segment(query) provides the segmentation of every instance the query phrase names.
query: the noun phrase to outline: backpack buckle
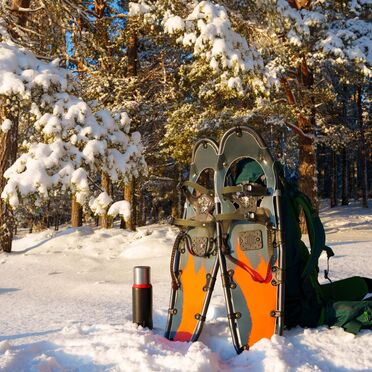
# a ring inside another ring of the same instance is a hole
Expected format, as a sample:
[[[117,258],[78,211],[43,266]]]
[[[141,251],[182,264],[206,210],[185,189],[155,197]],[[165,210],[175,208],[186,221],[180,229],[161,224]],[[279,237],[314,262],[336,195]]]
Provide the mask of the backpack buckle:
[[[273,266],[271,269],[273,276],[271,283],[273,286],[277,286],[283,283],[284,281],[284,270],[276,266]]]
[[[270,316],[275,318],[279,318],[283,316],[284,315],[282,311],[277,310],[273,310],[270,312]]]

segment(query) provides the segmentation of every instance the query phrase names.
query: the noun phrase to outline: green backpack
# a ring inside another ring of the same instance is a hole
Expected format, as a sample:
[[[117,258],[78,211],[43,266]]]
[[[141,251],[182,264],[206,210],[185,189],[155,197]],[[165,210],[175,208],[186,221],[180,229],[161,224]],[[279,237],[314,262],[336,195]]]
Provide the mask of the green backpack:
[[[362,300],[366,295],[372,292],[372,279],[359,277],[353,277],[327,284],[320,285],[318,281],[319,266],[318,261],[323,250],[327,253],[328,259],[334,255],[333,251],[325,245],[325,234],[323,226],[317,213],[313,208],[309,198],[301,192],[294,186],[281,177],[282,195],[282,223],[284,234],[286,263],[285,294],[285,308],[284,321],[287,329],[298,325],[302,327],[316,327],[320,325],[337,326],[343,327],[348,332],[356,333],[362,328],[372,329],[372,298],[368,300]],[[301,239],[301,232],[299,221],[301,209],[303,210],[309,235],[310,252]]]

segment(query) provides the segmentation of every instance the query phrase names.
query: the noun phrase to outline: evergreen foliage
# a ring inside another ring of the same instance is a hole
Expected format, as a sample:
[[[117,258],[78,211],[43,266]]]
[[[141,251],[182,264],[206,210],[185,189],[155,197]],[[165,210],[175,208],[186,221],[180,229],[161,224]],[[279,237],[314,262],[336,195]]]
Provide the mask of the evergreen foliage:
[[[249,124],[261,133],[273,152],[288,168],[288,174],[299,177],[315,198],[318,172],[321,196],[329,196],[327,183],[332,173],[336,185],[350,196],[366,198],[371,186],[371,151],[372,139],[370,95],[372,30],[369,18],[371,5],[367,0],[337,1],[290,0],[260,1],[172,1],[164,0],[125,2],[117,0],[72,2],[68,0],[31,0],[28,9],[20,9],[18,1],[5,1],[0,4],[3,53],[12,48],[18,53],[31,56],[38,74],[55,73],[63,78],[44,85],[23,64],[17,71],[1,66],[0,73],[13,73],[20,77],[25,91],[2,92],[1,132],[6,133],[16,123],[18,140],[18,161],[6,172],[9,182],[5,190],[1,190],[5,199],[17,204],[21,186],[10,183],[20,169],[28,169],[30,159],[36,159],[59,141],[64,150],[47,169],[48,178],[62,171],[61,161],[71,165],[70,173],[61,180],[54,177],[45,188],[43,182],[28,188],[33,199],[71,190],[81,203],[97,191],[102,172],[120,187],[136,176],[136,188],[131,198],[136,197],[144,212],[139,211],[137,217],[142,224],[152,215],[175,213],[181,202],[177,197],[176,185],[187,172],[185,166],[191,154],[191,144],[203,136],[210,136],[218,140],[221,133],[231,126]],[[99,200],[121,199],[122,190],[108,190]],[[84,168],[84,187],[72,181],[74,172]],[[105,138],[105,148],[96,148],[86,155],[93,141]],[[114,151],[132,154],[130,161],[115,159]],[[106,203],[90,203],[98,213],[108,210]],[[66,125],[71,107],[79,107],[79,113]],[[88,130],[85,118],[90,118],[98,132]],[[332,158],[334,167],[342,165],[342,171],[329,172]],[[148,177],[144,172],[143,152],[148,166]],[[139,143],[138,130],[141,134],[143,146]],[[137,145],[137,151],[130,150]]]

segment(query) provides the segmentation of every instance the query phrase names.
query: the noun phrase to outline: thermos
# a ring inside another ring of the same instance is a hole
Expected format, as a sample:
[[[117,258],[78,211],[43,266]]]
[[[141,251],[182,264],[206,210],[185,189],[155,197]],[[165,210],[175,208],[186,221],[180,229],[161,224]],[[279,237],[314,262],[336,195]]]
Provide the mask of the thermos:
[[[133,273],[134,277],[132,289],[132,309],[133,323],[152,329],[153,325],[152,314],[152,286],[150,282],[150,266],[136,266]]]

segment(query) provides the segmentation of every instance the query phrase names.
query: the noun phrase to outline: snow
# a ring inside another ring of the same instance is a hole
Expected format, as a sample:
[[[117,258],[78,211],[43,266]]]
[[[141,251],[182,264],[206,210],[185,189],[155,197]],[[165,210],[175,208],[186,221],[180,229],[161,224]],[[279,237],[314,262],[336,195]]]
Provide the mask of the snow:
[[[151,225],[139,228],[137,232],[130,232],[116,228],[108,230],[89,227],[65,228],[57,232],[48,230],[32,234],[22,234],[14,240],[14,253],[0,255],[1,277],[0,295],[2,299],[0,346],[0,371],[130,371],[134,370],[153,371],[357,371],[372,370],[372,331],[365,330],[354,336],[337,327],[310,329],[297,328],[287,331],[283,335],[261,340],[248,351],[237,356],[233,348],[226,318],[222,287],[218,285],[213,296],[205,327],[200,340],[195,343],[170,342],[163,337],[167,314],[170,286],[169,263],[171,249],[177,229],[164,225]],[[338,279],[354,275],[371,276],[370,266],[372,237],[372,210],[363,210],[354,203],[350,206],[331,209],[323,207],[320,214],[327,230],[327,241],[337,255],[331,259],[331,278]],[[132,268],[137,265],[148,265],[152,267],[152,279],[154,299],[154,330],[148,330],[131,324],[131,298]],[[327,263],[323,255],[320,260],[321,270]]]
[[[128,201],[124,200],[113,203],[108,210],[108,215],[114,218],[118,215],[123,216],[124,220],[127,221],[129,220],[131,215],[130,204]]]
[[[129,135],[122,128],[124,121],[124,126],[129,126],[130,120],[126,113],[118,116],[117,122],[108,110],[94,112],[82,99],[62,93],[54,93],[53,98],[52,112],[47,112],[41,115],[40,108],[36,104],[32,104],[32,110],[38,117],[34,124],[36,138],[26,140],[24,146],[26,150],[6,172],[5,176],[8,180],[1,196],[9,201],[13,207],[17,207],[22,199],[29,197],[46,198],[50,191],[72,189],[76,194],[77,200],[82,204],[86,201],[89,194],[88,181],[88,172],[94,173],[104,165],[110,178],[114,182],[121,178],[125,178],[147,168],[142,155],[143,147],[140,134],[136,132]],[[79,170],[79,185],[76,178],[72,178],[74,170]],[[85,172],[80,171],[84,168]]]
[[[158,18],[160,19],[165,33],[171,35],[176,35],[178,43],[191,50],[194,57],[204,60],[220,78],[222,86],[234,90],[240,94],[244,94],[243,84],[231,83],[230,78],[242,79],[245,74],[264,74],[264,64],[263,59],[255,45],[248,45],[246,38],[234,30],[225,7],[210,1],[190,2],[185,6],[185,12],[182,17],[172,13],[172,8],[161,11],[162,6],[157,6],[156,2],[150,7],[143,1],[129,2],[129,15],[143,16],[145,22],[151,22],[156,23]],[[228,76],[219,74],[222,68]]]
[[[11,129],[12,125],[12,124],[11,120],[7,119],[5,119],[2,123],[0,127],[2,132],[6,133]]]
[[[10,42],[0,42],[0,94],[8,95],[15,94],[28,94],[33,87],[41,87],[45,92],[54,84],[58,85],[62,91],[66,90],[68,85],[69,73],[66,69],[57,68],[56,63],[46,63],[39,60],[30,52],[18,47]]]
[[[67,176],[68,177],[71,173],[71,184],[76,197],[76,201],[82,205],[85,201],[89,194],[89,187],[87,175],[86,171],[82,168],[80,168],[73,170],[71,165],[67,164],[68,165],[59,172],[61,177]]]
[[[183,31],[185,27],[185,23],[183,19],[179,16],[170,16],[164,23],[164,28],[167,33],[172,34],[178,31]]]
[[[123,127],[126,134],[127,133],[129,132],[131,120],[129,116],[126,112],[122,112],[120,116],[120,123]]]
[[[192,45],[194,55],[199,56],[209,62],[211,67],[215,67],[218,73],[219,69],[215,62],[218,59],[224,69],[228,69],[236,76],[240,73],[254,70],[261,71],[263,67],[263,62],[259,53],[253,46],[249,46],[245,38],[233,30],[228,16],[226,10],[223,6],[207,1],[201,1],[195,5],[191,12],[185,19],[186,25],[184,35],[177,40],[185,46]]]
[[[372,72],[370,68],[372,64],[372,26],[370,22],[358,19],[350,19],[345,22],[336,21],[331,23],[329,29],[327,31],[324,39],[320,41],[319,45],[325,53],[329,53],[340,58],[340,63],[346,63],[346,61],[354,61],[361,69],[365,69],[364,73],[368,76],[372,76]]]
[[[97,215],[104,215],[109,205],[112,201],[112,198],[108,195],[106,191],[104,191],[99,194],[96,198],[92,198],[89,202],[89,206],[93,213]]]
[[[129,10],[128,15],[132,17],[142,15],[150,12],[152,8],[146,1],[145,1],[142,0],[137,3],[131,2],[129,2]]]
[[[276,10],[278,13],[278,19],[282,18],[282,27],[286,29],[289,42],[298,47],[300,47],[311,37],[310,26],[317,35],[313,35],[318,41],[314,46],[312,53],[315,58],[321,61],[325,59],[329,59],[336,64],[351,64],[368,77],[372,76],[371,66],[372,62],[372,25],[370,21],[363,19],[363,13],[367,14],[371,1],[354,0],[347,2],[349,7],[353,14],[349,15],[337,9],[330,9],[328,2],[322,1],[312,3],[309,10],[303,8],[299,10],[295,9],[287,0],[278,0],[276,3]]]

